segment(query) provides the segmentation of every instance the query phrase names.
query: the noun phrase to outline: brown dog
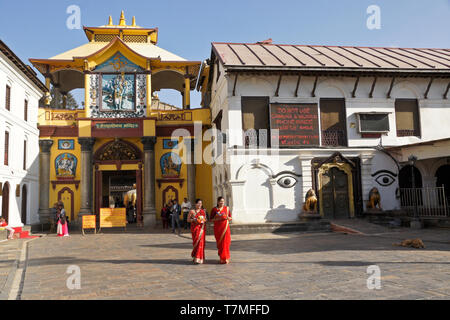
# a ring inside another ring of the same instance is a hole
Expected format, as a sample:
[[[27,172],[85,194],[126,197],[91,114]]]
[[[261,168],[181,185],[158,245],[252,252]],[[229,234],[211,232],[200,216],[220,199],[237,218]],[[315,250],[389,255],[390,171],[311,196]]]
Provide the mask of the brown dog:
[[[392,245],[396,246],[409,247],[420,249],[418,248],[425,248],[425,246],[422,240],[418,238],[416,239],[409,239],[405,240],[400,243],[395,243]]]

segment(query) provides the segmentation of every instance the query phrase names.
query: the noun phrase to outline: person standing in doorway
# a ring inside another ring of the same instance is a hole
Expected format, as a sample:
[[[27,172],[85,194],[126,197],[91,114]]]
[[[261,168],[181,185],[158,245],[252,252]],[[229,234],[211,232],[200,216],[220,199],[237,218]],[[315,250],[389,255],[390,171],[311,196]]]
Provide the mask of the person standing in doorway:
[[[181,232],[180,221],[179,217],[181,213],[181,206],[178,204],[176,199],[172,200],[172,218],[172,233],[175,233],[175,224],[178,230],[178,234],[182,233]]]
[[[225,205],[225,201],[223,197],[219,197],[217,200],[217,206],[211,210],[211,220],[214,221],[214,232],[217,244],[218,252],[220,259],[219,264],[228,264],[230,261],[230,250],[231,238],[230,227],[229,225],[232,220],[231,215],[229,208]]]
[[[189,212],[191,209],[191,205],[190,201],[186,198],[184,198],[184,200],[182,204],[181,205],[181,209],[183,213],[183,225],[185,230],[187,230],[188,226],[188,224],[190,228],[190,224],[188,221],[188,216]]]

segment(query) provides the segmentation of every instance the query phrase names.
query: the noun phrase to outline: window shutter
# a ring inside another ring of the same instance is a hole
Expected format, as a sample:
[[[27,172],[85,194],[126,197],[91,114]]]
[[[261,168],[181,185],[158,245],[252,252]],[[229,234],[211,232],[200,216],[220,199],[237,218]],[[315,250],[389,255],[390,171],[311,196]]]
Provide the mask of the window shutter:
[[[6,96],[5,106],[6,110],[10,111],[10,100],[11,90],[10,86],[6,85],[6,91],[5,98]]]
[[[25,100],[24,103],[24,120],[27,121],[28,115],[28,100]]]
[[[8,166],[9,152],[9,132],[7,131],[5,131],[5,142],[4,159],[4,165],[7,166]]]
[[[28,141],[24,140],[24,144],[23,157],[23,170],[27,170],[27,142]]]

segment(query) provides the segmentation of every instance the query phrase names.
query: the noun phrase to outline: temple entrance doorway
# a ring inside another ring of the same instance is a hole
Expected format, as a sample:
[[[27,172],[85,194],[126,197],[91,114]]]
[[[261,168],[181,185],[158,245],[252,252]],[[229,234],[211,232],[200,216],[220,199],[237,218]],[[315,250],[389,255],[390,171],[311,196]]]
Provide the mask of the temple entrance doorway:
[[[96,213],[99,214],[100,208],[126,208],[127,216],[127,220],[129,224],[137,222],[142,213],[142,196],[141,170],[127,170],[113,171],[106,170],[104,171],[97,171],[96,184],[97,191],[96,202]]]

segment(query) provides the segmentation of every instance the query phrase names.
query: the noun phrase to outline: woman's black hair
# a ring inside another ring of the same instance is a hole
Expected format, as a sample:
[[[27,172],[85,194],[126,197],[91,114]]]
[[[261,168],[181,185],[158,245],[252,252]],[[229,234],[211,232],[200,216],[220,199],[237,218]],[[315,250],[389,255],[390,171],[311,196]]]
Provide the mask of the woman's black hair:
[[[219,196],[217,199],[217,203],[221,202],[219,201],[221,200],[223,200],[221,199],[225,200],[223,196]]]
[[[202,199],[198,198],[197,198],[195,202],[196,204],[200,201],[202,201]]]

